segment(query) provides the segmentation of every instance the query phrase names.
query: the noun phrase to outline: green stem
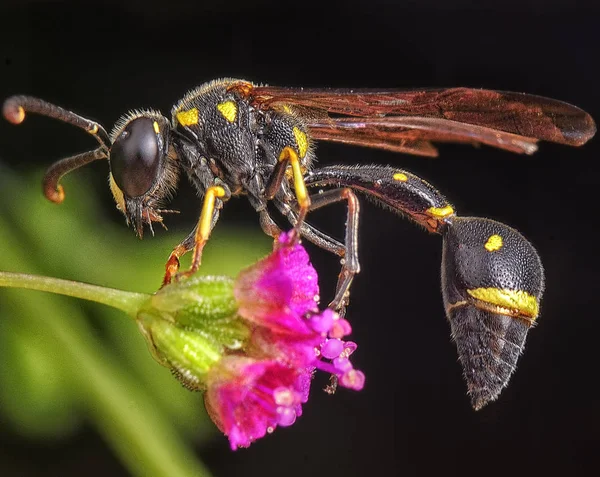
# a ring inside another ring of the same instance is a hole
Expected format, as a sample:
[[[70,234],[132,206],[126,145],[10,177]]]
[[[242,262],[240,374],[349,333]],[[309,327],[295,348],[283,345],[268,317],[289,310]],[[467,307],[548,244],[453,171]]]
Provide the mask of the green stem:
[[[60,304],[57,297],[49,296],[42,300],[22,300],[15,294],[2,297],[5,299],[17,300],[18,306],[27,317],[61,345],[70,364],[69,369],[75,378],[77,388],[81,393],[82,402],[96,427],[111,443],[114,449],[131,471],[132,475],[166,477],[209,477],[210,473],[185,444],[172,425],[152,400],[147,391],[141,388],[121,364],[106,351],[90,331],[80,310],[68,302]]]
[[[149,295],[138,293],[130,292],[73,281],[41,276],[26,274],[6,272],[0,272],[0,286],[8,287],[29,289],[43,291],[75,297],[92,301],[107,305],[123,311],[134,318],[135,318],[142,304],[149,299]]]

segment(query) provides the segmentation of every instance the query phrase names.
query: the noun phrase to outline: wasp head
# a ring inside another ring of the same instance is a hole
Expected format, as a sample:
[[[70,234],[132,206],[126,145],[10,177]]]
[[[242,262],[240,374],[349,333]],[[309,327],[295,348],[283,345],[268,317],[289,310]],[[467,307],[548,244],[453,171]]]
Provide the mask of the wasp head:
[[[128,223],[132,225],[138,236],[142,238],[144,224],[148,224],[152,232],[152,222],[163,223],[161,213],[170,212],[160,207],[171,198],[177,184],[179,170],[175,151],[169,143],[170,131],[168,120],[156,111],[134,111],[126,115],[117,122],[111,134],[111,146],[109,155],[110,171],[110,187],[118,207],[124,214]]]

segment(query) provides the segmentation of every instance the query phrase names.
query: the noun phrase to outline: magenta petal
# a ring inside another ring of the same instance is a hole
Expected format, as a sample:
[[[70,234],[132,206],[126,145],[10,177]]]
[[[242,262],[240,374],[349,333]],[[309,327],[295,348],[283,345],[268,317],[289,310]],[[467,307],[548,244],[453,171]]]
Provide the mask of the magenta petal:
[[[273,360],[255,360],[250,358],[232,355],[223,358],[209,373],[205,403],[208,413],[217,425],[229,438],[232,449],[247,447],[255,440],[264,436],[279,425],[291,425],[299,414],[298,410],[307,397],[300,375],[307,374],[307,370],[294,368]]]
[[[315,332],[324,334],[330,332],[336,320],[337,314],[332,310],[328,308],[319,314],[312,315],[309,319],[309,325]]]
[[[309,312],[316,312],[319,292],[317,273],[310,263],[308,255],[305,250],[301,245],[292,246],[294,247],[281,249],[282,259],[287,275],[294,285],[291,299],[290,306],[298,315],[303,315]]]
[[[317,305],[319,290],[317,273],[310,263],[308,255],[302,246],[298,244],[291,246],[278,246],[274,252],[269,256],[243,271],[239,274],[234,287],[234,293],[239,305],[239,314],[246,319],[254,323],[277,331],[298,334],[308,334],[310,330],[304,317],[306,313],[319,311]]]

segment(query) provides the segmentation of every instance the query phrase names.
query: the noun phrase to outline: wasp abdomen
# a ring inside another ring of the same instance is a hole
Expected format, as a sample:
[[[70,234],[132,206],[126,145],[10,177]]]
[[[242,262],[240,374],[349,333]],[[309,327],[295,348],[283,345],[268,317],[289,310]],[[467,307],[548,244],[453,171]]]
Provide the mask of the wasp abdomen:
[[[479,410],[491,401],[495,400],[507,385],[512,374],[516,368],[516,363],[523,350],[524,344],[529,327],[524,321],[476,307],[467,303],[463,306],[455,307],[448,311],[447,315],[451,325],[452,338],[456,344],[460,362],[462,367],[472,405],[475,410]]]
[[[345,186],[364,193],[376,202],[393,210],[406,215],[432,232],[438,232],[449,217],[454,215],[454,210],[445,197],[429,183],[409,172],[388,166],[344,166],[338,165],[313,170],[305,178],[306,184],[311,187],[326,186]]]
[[[489,402],[495,400],[508,382],[523,348],[527,333],[539,314],[539,306],[544,286],[544,273],[539,256],[531,244],[517,231],[501,223],[487,219],[454,217],[444,232],[444,240],[442,270],[442,289],[445,307],[474,408],[479,409]]]

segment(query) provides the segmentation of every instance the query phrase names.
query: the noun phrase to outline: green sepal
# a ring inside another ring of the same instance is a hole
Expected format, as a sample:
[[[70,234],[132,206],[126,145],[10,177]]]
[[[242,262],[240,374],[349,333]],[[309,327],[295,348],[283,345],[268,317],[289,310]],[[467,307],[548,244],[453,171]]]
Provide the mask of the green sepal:
[[[178,379],[187,387],[194,390],[203,390],[207,373],[226,351],[241,349],[250,333],[248,326],[237,316],[237,306],[233,292],[233,280],[226,277],[193,276],[187,279],[167,285],[150,297],[138,313],[137,320],[141,330],[146,338],[153,356],[162,364],[171,369]]]

